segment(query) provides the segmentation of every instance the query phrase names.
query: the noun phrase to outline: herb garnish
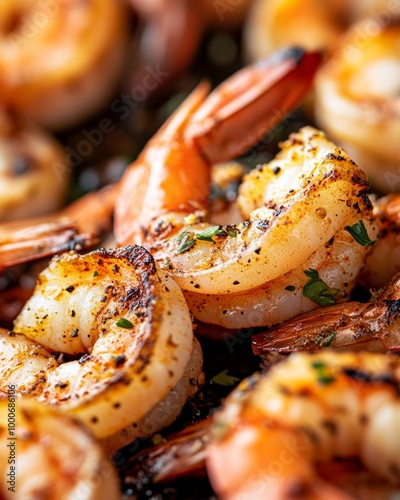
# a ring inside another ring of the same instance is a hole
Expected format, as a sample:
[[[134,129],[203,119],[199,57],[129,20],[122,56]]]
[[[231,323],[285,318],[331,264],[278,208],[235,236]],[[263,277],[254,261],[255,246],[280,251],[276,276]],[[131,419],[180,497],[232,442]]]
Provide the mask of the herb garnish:
[[[98,271],[94,271],[93,276],[94,277],[98,277],[99,275]]]
[[[318,380],[319,383],[323,385],[327,385],[331,383],[335,380],[333,376],[329,373],[326,366],[323,362],[319,361],[315,361],[313,362],[312,363],[312,367],[316,372]]]
[[[127,329],[133,328],[133,324],[128,320],[124,318],[119,318],[116,324],[117,324],[118,327],[121,327]]]
[[[378,241],[370,239],[365,226],[363,220],[360,221],[351,226],[345,226],[345,230],[348,231],[353,238],[356,242],[363,246],[372,246]]]
[[[311,268],[303,273],[311,279],[304,285],[303,290],[303,295],[322,307],[336,304],[335,296],[339,293],[340,290],[335,288],[330,288],[319,276],[319,272]]]
[[[227,230],[223,229],[221,225],[213,225],[215,226],[210,226],[203,231],[196,233],[191,232],[187,231],[183,231],[177,238],[179,246],[175,253],[179,254],[188,250],[195,245],[197,239],[198,240],[207,241],[213,243],[216,236],[226,236],[237,237],[237,233],[235,229],[231,227],[227,227]]]
[[[226,386],[232,386],[236,383],[240,381],[240,379],[234,376],[228,375],[228,370],[226,369],[221,372],[210,379],[210,383],[215,383],[219,385]]]
[[[331,330],[328,330],[322,334],[319,335],[316,340],[316,343],[322,347],[329,347],[332,343],[334,340],[336,335],[335,331]]]

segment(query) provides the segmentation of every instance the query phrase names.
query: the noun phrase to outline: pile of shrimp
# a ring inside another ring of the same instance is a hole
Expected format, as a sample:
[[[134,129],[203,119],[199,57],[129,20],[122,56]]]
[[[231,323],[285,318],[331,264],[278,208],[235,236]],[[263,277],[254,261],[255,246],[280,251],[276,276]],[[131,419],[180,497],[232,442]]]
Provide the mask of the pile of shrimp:
[[[346,151],[313,127],[305,127],[288,137],[275,159],[248,172],[240,186],[236,206],[219,224],[210,202],[212,164],[232,160],[253,145],[305,96],[321,63],[320,54],[293,47],[238,72],[212,92],[204,81],[195,89],[155,135],[116,185],[92,194],[58,213],[54,218],[1,226],[0,269],[41,257],[57,254],[39,275],[33,293],[14,322],[12,331],[0,329],[0,395],[6,401],[12,386],[20,418],[21,446],[18,451],[24,470],[36,480],[23,483],[17,495],[47,494],[52,477],[40,477],[38,464],[50,462],[53,455],[64,464],[53,472],[70,483],[66,498],[75,498],[88,476],[104,462],[104,449],[110,454],[139,437],[151,436],[172,423],[203,381],[201,346],[195,335],[195,321],[226,328],[273,327],[254,338],[255,354],[344,347],[356,344],[355,349],[398,350],[398,276],[369,303],[347,302],[365,266],[361,279],[369,284],[380,252],[393,243],[383,229],[391,201],[370,202],[368,177]],[[209,436],[203,458],[214,490],[222,499],[349,497],[317,476],[316,464],[336,457],[359,458],[363,465],[386,480],[399,483],[400,459],[397,448],[400,374],[397,358],[376,353],[340,353],[334,351],[311,354],[297,353],[282,364],[242,382],[206,426]],[[88,485],[83,498],[118,497],[114,470],[110,469],[106,492],[98,483]],[[107,247],[78,254],[100,240],[114,213],[113,238]],[[59,425],[66,425],[59,456],[56,452]],[[11,473],[3,456],[7,430],[3,420],[2,470]],[[79,454],[79,465],[68,463],[73,453]],[[391,277],[397,266],[391,264],[386,276]],[[37,454],[41,462],[28,458]],[[7,484],[0,481],[6,495]]]

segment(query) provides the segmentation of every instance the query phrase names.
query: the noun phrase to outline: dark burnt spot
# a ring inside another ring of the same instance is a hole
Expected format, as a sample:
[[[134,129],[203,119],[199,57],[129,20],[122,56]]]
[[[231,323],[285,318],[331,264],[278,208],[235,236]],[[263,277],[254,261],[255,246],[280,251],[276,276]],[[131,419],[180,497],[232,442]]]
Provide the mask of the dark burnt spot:
[[[91,417],[91,423],[95,424],[98,423],[98,418],[96,416],[92,416],[94,417]]]
[[[357,175],[353,175],[352,178],[352,182],[361,186],[366,189],[370,188],[369,187],[369,182],[364,178]],[[360,195],[361,197],[361,192]]]
[[[358,214],[359,212],[360,214],[361,210],[358,203],[357,202],[353,204],[353,208],[355,209]]]
[[[336,424],[333,420],[327,419],[321,422],[322,427],[326,428],[332,435],[334,435],[336,434],[338,429]]]
[[[88,354],[84,354],[79,360],[78,363],[81,365],[88,361],[92,359],[92,356]]]
[[[171,336],[170,334],[167,342],[167,344],[170,346],[174,348],[178,347],[178,343],[177,345],[173,340],[172,334]]]
[[[368,209],[372,210],[373,206],[371,201],[367,193],[363,192],[359,195],[360,197],[364,203],[367,209]]]
[[[332,246],[334,242],[334,237],[333,237],[325,244],[325,248],[328,248]]]
[[[361,414],[359,418],[359,421],[362,426],[364,426],[368,424],[368,418],[365,414]]]
[[[15,337],[16,335],[16,333],[12,331],[8,331],[7,334],[9,337]]]
[[[98,265],[102,266],[104,263],[103,259],[98,259],[97,264],[98,262]],[[104,252],[104,249],[99,250],[103,252]]]
[[[115,409],[119,409],[121,407],[121,403],[119,402],[117,402],[113,404],[113,408]]]
[[[66,382],[59,382],[55,384],[56,389],[57,388],[64,389],[69,386],[67,385],[70,383]]]
[[[261,220],[257,221],[255,225],[256,225],[257,229],[261,230],[262,231],[266,231],[268,229],[269,225],[269,221],[267,220]]]
[[[388,310],[388,312],[387,313],[389,318],[393,316],[396,317],[400,312],[400,300],[384,300],[384,303]]]
[[[281,169],[278,165],[276,168],[275,166],[272,170],[273,174],[276,175],[280,173]]]
[[[261,249],[262,248],[257,248],[254,252],[258,255],[260,255]]]
[[[75,287],[72,285],[69,286],[65,289],[67,292],[72,293],[74,291]]]
[[[391,374],[387,373],[388,374],[372,374],[359,370],[351,368],[344,368],[343,371],[345,375],[356,381],[361,382],[368,384],[382,384],[394,386],[399,391],[399,385],[397,381],[393,378]]]
[[[327,157],[329,160],[341,162],[346,161],[346,158],[342,156],[339,154],[329,153],[327,156]]]
[[[75,317],[76,315],[75,311],[73,309],[71,312],[71,317]]]
[[[126,361],[126,356],[123,354],[116,356],[115,361],[115,365],[117,368],[123,365]]]
[[[141,378],[141,381],[145,383],[146,382],[148,381],[148,377],[147,375],[143,375]]]
[[[200,285],[199,284],[195,284],[194,287],[194,288],[199,289],[200,287]]]
[[[239,281],[235,280],[233,283],[233,285],[238,285],[241,283]]]
[[[273,214],[274,217],[278,217],[282,212],[284,207],[282,206],[277,207],[274,211]]]
[[[120,269],[118,265],[116,264],[112,267],[112,271],[115,273],[118,273]]]
[[[104,294],[100,300],[100,302],[105,303],[107,300],[107,298]]]
[[[172,378],[174,376],[174,372],[172,370],[168,370],[168,375]]]

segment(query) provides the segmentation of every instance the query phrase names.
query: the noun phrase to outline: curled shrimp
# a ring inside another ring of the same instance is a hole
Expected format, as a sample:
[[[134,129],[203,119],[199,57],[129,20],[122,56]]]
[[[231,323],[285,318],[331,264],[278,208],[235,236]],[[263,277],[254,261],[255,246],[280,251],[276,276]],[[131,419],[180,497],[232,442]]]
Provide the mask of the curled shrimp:
[[[354,286],[370,249],[357,244],[347,231],[342,229],[337,232],[330,241],[323,244],[307,259],[296,267],[256,288],[240,293],[218,294],[205,294],[190,292],[184,292],[190,308],[196,318],[206,323],[213,323],[228,328],[242,328],[258,326],[272,326],[318,306],[303,295],[302,290],[307,281],[305,273],[309,268],[316,269],[324,280],[330,287],[343,290],[338,297],[339,301],[346,300]],[[248,175],[240,186],[238,204],[244,216],[250,218],[257,209],[266,205],[276,211],[283,210],[282,198],[288,197],[296,191],[299,198],[307,199],[308,195],[296,186],[300,184],[309,192],[311,184],[315,183],[315,195],[318,196],[319,183],[316,172],[324,158],[334,158],[343,154],[334,144],[328,141],[323,134],[310,128],[305,128],[297,134],[293,134],[290,140],[283,144],[282,152],[268,165],[260,166]],[[360,196],[355,207],[359,218],[364,216],[368,234],[375,239],[377,232],[377,226],[371,213],[371,205],[367,198]],[[333,204],[325,213],[335,210]],[[279,253],[281,260],[286,258]],[[301,251],[298,244],[296,250]]]
[[[12,402],[5,400],[0,401],[0,463],[1,477],[0,490],[3,498],[30,499],[34,498],[76,500],[116,500],[120,498],[119,482],[115,470],[101,447],[84,427],[76,421],[32,400],[20,400],[10,395]]]
[[[51,129],[64,129],[73,126],[102,108],[112,96],[121,75],[128,46],[128,26],[125,6],[122,1],[94,0],[87,2],[76,0],[58,2],[42,3],[31,0],[4,0],[0,7],[0,72],[1,104],[15,110],[21,115]]]
[[[400,402],[399,404],[400,366],[398,357],[372,353],[340,353],[327,351],[319,354],[298,353],[290,356],[287,361],[274,366],[267,375],[256,375],[242,382],[231,394],[215,417],[214,429],[216,441],[209,446],[207,454],[207,470],[218,497],[227,500],[246,499],[321,498],[350,499],[347,494],[318,477],[315,464],[331,461],[334,457],[349,458],[357,457],[370,471],[392,483],[400,483],[400,456],[398,450]]]
[[[141,247],[134,246],[115,250],[98,250],[84,256],[66,254],[53,259],[47,269],[40,274],[33,295],[17,318],[13,332],[1,332],[2,354],[0,361],[1,369],[1,389],[4,393],[9,382],[14,384],[19,395],[32,397],[78,418],[90,428],[96,437],[109,440],[107,444],[120,447],[139,435],[145,435],[155,432],[177,416],[187,398],[196,388],[194,383],[201,370],[202,358],[200,346],[193,338],[191,317],[183,296],[177,285],[159,269],[149,254]],[[158,403],[166,415],[156,411]],[[52,352],[62,353],[61,358],[54,356]]]
[[[220,121],[229,113],[223,107],[232,86],[237,97],[239,90],[233,86],[239,76],[247,82],[253,75],[249,69],[227,82],[200,106],[204,98],[204,89],[199,87],[172,119],[149,144],[138,161],[129,168],[125,176],[116,208],[116,233],[119,244],[134,241],[147,247],[159,261],[166,261],[171,274],[182,289],[194,292],[221,294],[247,291],[278,277],[305,262],[315,250],[325,243],[347,224],[354,224],[359,218],[364,205],[363,195],[368,185],[365,176],[341,149],[329,150],[322,135],[313,129],[306,129],[286,143],[287,158],[283,155],[282,162],[293,162],[293,168],[285,170],[286,175],[269,175],[269,182],[264,193],[264,205],[252,211],[248,221],[209,235],[210,224],[202,222],[202,212],[206,207],[209,184],[209,165],[201,158],[200,151],[210,158],[223,159],[222,154],[233,154],[231,142],[226,141],[233,136]],[[266,66],[256,66],[258,76],[284,72],[285,76],[294,63],[291,56],[277,64],[275,59]],[[223,152],[218,149],[218,139],[210,143],[208,135],[225,137]],[[303,163],[294,158],[302,153],[312,160],[300,168]],[[268,104],[273,93],[271,89],[261,97]],[[251,95],[240,99],[245,102],[255,98]],[[288,171],[295,174],[295,179],[290,182]],[[247,194],[250,204],[253,192]],[[311,152],[315,147],[317,154]]]
[[[57,141],[48,134],[38,128],[20,121],[10,116],[0,113],[0,221],[10,220],[37,216],[54,212],[62,206],[69,185],[67,171],[62,181],[58,176],[54,164],[64,162],[65,154],[63,148]]]
[[[398,47],[400,38],[400,18],[392,15],[389,23],[385,17],[366,18],[355,25],[347,33],[331,59],[319,73],[315,83],[316,105],[316,119],[318,124],[335,140],[341,144],[368,175],[372,185],[384,193],[398,190],[398,159],[400,155],[400,147],[398,139],[400,131],[398,87],[400,83],[400,63]],[[365,43],[358,44],[360,34],[369,33]]]
[[[377,351],[400,351],[399,303],[400,299],[400,275],[398,274],[390,282],[377,296],[367,303],[351,302],[318,309],[295,318],[264,333],[258,334],[253,337],[253,350],[255,354],[262,355],[271,351],[276,351],[282,353],[294,351],[318,350],[324,347],[354,349],[365,349]]]

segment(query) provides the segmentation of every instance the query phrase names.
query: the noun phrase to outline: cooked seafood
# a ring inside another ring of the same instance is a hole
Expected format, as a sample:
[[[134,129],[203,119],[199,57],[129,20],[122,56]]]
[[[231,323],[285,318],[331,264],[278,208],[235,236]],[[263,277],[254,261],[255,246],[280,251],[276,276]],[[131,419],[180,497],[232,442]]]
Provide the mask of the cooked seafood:
[[[400,154],[400,145],[398,139],[400,132],[399,110],[400,106],[398,91],[400,84],[400,62],[398,49],[400,38],[400,21],[398,17],[391,16],[390,22],[379,16],[373,20],[367,18],[356,24],[346,35],[331,59],[320,71],[315,85],[316,103],[316,120],[332,139],[337,141],[347,150],[350,155],[367,173],[373,186],[384,192],[399,190],[399,174],[398,161]],[[360,33],[365,35],[361,44],[359,41]]]
[[[378,289],[386,285],[396,274],[400,272],[400,247],[399,243],[400,233],[400,196],[396,194],[392,194],[385,197],[374,200],[374,214],[378,223],[379,233],[379,239],[376,245],[372,249],[372,251],[367,258],[365,267],[360,278],[360,282],[369,289]]]
[[[62,179],[59,178],[57,170],[54,165],[58,163],[65,163],[65,154],[61,145],[48,134],[36,127],[23,123],[4,113],[0,113],[0,221],[10,220],[37,216],[53,212],[62,206],[69,186],[69,172],[67,167]]]
[[[361,196],[368,184],[364,175],[342,150],[337,149],[315,130],[307,129],[287,143],[285,152],[280,160],[294,163],[291,171],[296,173],[295,182],[289,182],[289,177],[278,170],[265,175],[269,182],[266,186],[263,201],[270,204],[252,211],[250,220],[239,225],[222,228],[203,223],[209,185],[209,166],[201,158],[197,149],[184,143],[182,129],[188,131],[189,137],[198,137],[204,154],[210,156],[210,148],[216,149],[217,141],[210,145],[202,130],[208,118],[212,122],[207,126],[206,137],[214,127],[211,110],[219,108],[221,95],[226,96],[227,90],[216,91],[191,117],[193,110],[199,106],[204,91],[200,87],[163,129],[161,137],[152,140],[139,160],[131,166],[124,178],[116,210],[116,236],[120,243],[134,242],[143,244],[153,252],[158,260],[168,262],[169,271],[183,290],[207,293],[228,293],[246,291],[284,274],[304,262],[321,244],[325,243],[347,224],[356,223],[364,207],[368,207],[368,201]],[[302,162],[294,159],[302,152],[309,161],[301,170]],[[132,199],[133,186],[141,186],[141,191]],[[250,188],[243,197],[255,198]],[[225,153],[219,151],[213,154],[229,154],[225,141]],[[172,139],[176,145],[176,151],[171,146]],[[190,156],[184,162],[183,153]],[[232,86],[235,79],[224,85]],[[299,240],[303,242],[300,249],[297,244]],[[312,152],[312,148],[317,148],[317,153]],[[268,251],[268,260],[263,257]]]
[[[111,185],[99,191],[87,194],[70,205],[54,216],[37,219],[31,219],[21,220],[17,222],[0,224],[0,271],[13,265],[71,250],[81,250],[97,243],[105,233],[111,229],[111,218],[119,188],[115,185]]]
[[[1,480],[0,489],[2,498],[59,500],[116,500],[121,498],[117,474],[101,447],[87,431],[76,421],[32,400],[16,399],[11,388],[9,393],[12,400],[11,404],[6,400],[0,401],[0,460]]]
[[[400,364],[398,357],[368,353],[342,353],[325,352],[312,355],[304,353],[294,354],[285,362],[277,365],[266,375],[256,375],[242,382],[227,399],[221,411],[216,414],[214,427],[216,441],[209,446],[207,454],[207,468],[213,487],[221,499],[265,498],[280,499],[298,496],[305,498],[351,498],[346,494],[319,478],[315,468],[315,462],[326,462],[336,457],[358,457],[369,470],[391,482],[399,484],[400,457],[397,439],[400,434],[399,411]]]
[[[64,129],[78,123],[103,107],[114,91],[120,77],[127,51],[128,37],[128,29],[126,11],[123,1],[94,0],[87,2],[76,0],[57,2],[37,2],[33,0],[6,0],[1,2],[0,11],[0,86],[1,90],[0,101],[2,105],[15,110],[21,115],[51,129]]]
[[[54,258],[47,269],[40,275],[34,293],[16,320],[13,333],[1,331],[2,355],[0,359],[1,389],[4,393],[9,382],[14,384],[19,395],[33,397],[78,418],[90,428],[96,437],[104,439],[113,436],[112,441],[121,447],[139,434],[144,435],[155,432],[166,422],[175,419],[188,396],[195,389],[202,362],[201,348],[193,340],[191,317],[181,292],[172,279],[166,276],[143,248],[134,246],[115,250],[98,250],[84,256],[73,254]],[[151,426],[137,425],[152,411]],[[159,417],[155,409],[160,402],[165,412],[174,412]],[[60,358],[50,352],[62,353]],[[117,439],[114,434],[122,432]]]
[[[191,311],[195,318],[205,323],[214,324],[233,329],[263,326],[270,327],[318,307],[317,303],[304,295],[303,290],[309,280],[306,273],[309,269],[317,270],[319,276],[330,288],[338,291],[334,301],[338,303],[348,300],[351,291],[356,283],[359,273],[363,266],[368,249],[355,242],[352,236],[344,230],[338,233],[329,244],[323,245],[304,263],[297,268],[256,288],[246,292],[229,294],[201,294],[184,291],[184,295]],[[366,225],[371,236],[375,235],[376,227],[368,221]]]

